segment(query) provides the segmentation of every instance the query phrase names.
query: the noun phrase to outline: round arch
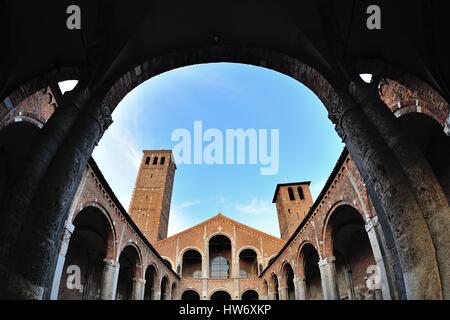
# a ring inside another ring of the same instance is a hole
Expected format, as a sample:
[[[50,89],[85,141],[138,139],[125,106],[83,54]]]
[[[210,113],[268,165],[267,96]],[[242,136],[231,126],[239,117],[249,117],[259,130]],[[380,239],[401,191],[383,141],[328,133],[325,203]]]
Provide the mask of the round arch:
[[[199,293],[196,289],[189,288],[189,289],[184,290],[181,296],[181,300],[186,301],[196,301],[201,300],[201,297]]]
[[[278,276],[274,273],[272,273],[270,278],[269,287],[269,295],[271,295],[271,300],[280,300],[279,289],[279,281]]]
[[[110,260],[114,260],[114,236],[109,221],[100,208],[92,206],[87,206],[78,212],[73,220],[72,224],[66,227],[74,230],[70,239],[68,247],[61,280],[59,290],[58,299],[65,300],[97,300],[101,299],[101,295],[102,279],[105,259]],[[81,284],[84,290],[70,290],[67,286],[68,271],[72,266],[77,266],[82,275]]]
[[[253,289],[249,289],[245,291],[244,291],[242,295],[241,296],[241,300],[246,301],[254,301],[259,300],[259,295],[257,291]]]
[[[201,278],[203,275],[203,256],[201,252],[196,247],[192,247],[186,249],[182,251],[181,256],[180,254],[181,260],[180,273],[183,278]]]
[[[156,289],[158,284],[159,274],[157,264],[152,262],[147,267],[145,271],[145,283],[144,296],[144,300],[155,300]]]
[[[334,257],[334,261],[338,291],[337,292],[337,298],[353,300],[382,299],[381,288],[379,281],[367,286],[367,279],[375,272],[377,277],[381,276],[374,256],[374,252],[366,230],[366,224],[361,214],[355,207],[344,204],[334,209],[327,222],[324,243],[326,257]]]
[[[209,278],[224,279],[233,277],[233,272],[235,272],[233,269],[235,257],[233,255],[234,247],[233,238],[226,234],[227,233],[219,232],[211,235],[208,239],[208,245],[209,265],[208,270],[209,274]]]
[[[164,275],[161,280],[160,288],[161,290],[161,300],[169,300],[170,298],[170,288],[169,279],[168,275]]]
[[[281,287],[282,293],[284,300],[295,300],[295,289],[294,280],[295,276],[294,269],[288,261],[285,261],[282,266],[281,271]]]
[[[73,216],[69,218],[73,224],[75,220],[76,220],[78,216],[84,209],[89,208],[96,208],[104,217],[108,222],[111,233],[110,239],[108,239],[108,255],[106,259],[115,260],[117,256],[117,234],[115,225],[111,216],[107,210],[103,205],[99,203],[94,201],[90,201],[83,204],[80,210],[74,212]]]
[[[232,295],[227,289],[223,288],[218,288],[210,293],[210,300],[224,301],[231,300],[232,300]]]
[[[320,257],[319,253],[314,245],[310,242],[305,241],[299,248],[298,259],[298,274],[300,279],[304,281],[304,297],[298,297],[302,300],[323,300],[323,292],[322,287],[321,274],[319,268],[319,263]]]

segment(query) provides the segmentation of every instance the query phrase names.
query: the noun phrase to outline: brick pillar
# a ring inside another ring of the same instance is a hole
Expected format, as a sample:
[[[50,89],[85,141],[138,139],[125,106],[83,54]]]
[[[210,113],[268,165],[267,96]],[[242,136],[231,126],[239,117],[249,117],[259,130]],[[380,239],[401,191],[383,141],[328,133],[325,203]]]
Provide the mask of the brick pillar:
[[[59,292],[61,279],[64,269],[66,255],[69,247],[71,237],[74,231],[75,227],[70,221],[67,221],[65,227],[63,239],[62,238],[60,249],[57,260],[52,286],[51,294],[50,299],[53,300],[57,300]]]
[[[120,268],[120,264],[114,260],[104,259],[104,268],[102,276],[101,285],[101,300],[116,300],[116,294],[119,275]]]
[[[321,277],[322,287],[323,292],[325,300],[340,300],[336,274],[335,261],[335,257],[328,257],[319,261],[319,265]]]
[[[305,278],[301,278],[295,277],[294,279],[295,295],[295,299],[298,300],[306,300],[306,282]]]
[[[146,279],[135,278],[133,280],[133,287],[132,300],[143,300],[144,298]]]

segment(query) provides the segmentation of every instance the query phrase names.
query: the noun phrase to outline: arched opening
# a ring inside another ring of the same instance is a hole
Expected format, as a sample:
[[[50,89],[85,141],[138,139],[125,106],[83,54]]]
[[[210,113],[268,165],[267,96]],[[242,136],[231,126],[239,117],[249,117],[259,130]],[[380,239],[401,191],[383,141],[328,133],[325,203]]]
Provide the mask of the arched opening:
[[[292,187],[289,187],[288,190],[289,198],[291,201],[295,201],[295,195]]]
[[[150,265],[147,269],[145,275],[145,281],[144,300],[155,300],[156,281],[157,277],[157,272],[156,268],[152,265]]]
[[[272,300],[280,300],[279,291],[279,283],[278,278],[276,274],[273,274],[271,278],[271,291]]]
[[[188,250],[183,254],[182,265],[182,277],[185,278],[196,278],[198,279],[202,277],[202,257],[200,253],[196,250]]]
[[[185,290],[182,295],[181,300],[186,301],[198,301],[200,300],[200,296],[197,291],[191,290]]]
[[[302,187],[298,187],[297,190],[299,195],[299,199],[301,200],[305,200],[305,197],[304,192]]]
[[[178,290],[177,292],[177,287],[176,283],[174,283],[172,284],[171,293],[171,300],[177,300]]]
[[[170,299],[169,288],[170,290],[168,278],[165,276],[164,276],[161,282],[161,300],[168,300]]]
[[[74,230],[70,240],[60,284],[58,299],[63,300],[96,300],[100,299],[101,291],[101,284],[104,265],[103,260],[107,257],[108,247],[113,245],[113,234],[110,223],[102,212],[97,207],[87,207],[78,214],[73,222]],[[78,271],[80,278],[80,287],[77,286]],[[74,266],[78,270],[73,269]]]
[[[242,300],[247,301],[254,301],[259,300],[259,294],[254,290],[248,290],[244,292],[242,296]]]
[[[365,224],[359,212],[353,207],[347,205],[343,205],[335,209],[329,220],[327,228],[331,228],[331,233],[332,239],[325,239],[332,242],[333,248],[333,254],[336,258],[335,265],[340,298],[354,300],[382,299],[380,283],[374,283],[367,287],[367,281],[369,277],[373,277],[373,272],[378,272],[375,267],[376,264],[370,242],[365,228]]]
[[[231,251],[232,249],[231,240],[227,237],[223,235],[217,235],[212,238],[209,243],[210,270],[210,278],[217,279],[223,279],[230,278],[232,270],[231,271],[232,259]]]
[[[8,125],[0,131],[0,204],[2,203],[3,197],[8,189],[8,186],[18,171],[22,168],[30,147],[38,134],[40,129],[36,126],[27,122],[19,122]]]
[[[240,278],[253,278],[258,276],[258,262],[257,253],[252,249],[244,249],[239,255]]]
[[[319,268],[319,256],[317,250],[310,244],[304,245],[300,254],[302,259],[302,265],[304,269],[305,281],[306,298],[309,300],[323,300],[323,294],[321,282],[321,276]]]
[[[283,268],[282,275],[283,282],[283,286],[282,290],[284,291],[285,299],[288,300],[295,300],[295,294],[294,277],[294,273],[293,269],[290,264],[286,263]]]
[[[444,131],[441,125],[435,120],[429,116],[423,113],[407,113],[399,118],[398,121],[407,134],[409,135],[410,139],[416,143],[426,158],[442,188],[447,198],[448,203],[450,204],[450,138]]]
[[[211,296],[210,300],[219,301],[225,301],[232,300],[231,295],[225,291],[215,291]]]
[[[263,283],[262,292],[264,295],[263,299],[268,300],[269,300],[269,285],[266,279],[265,281],[264,279]]]
[[[116,300],[133,300],[134,279],[139,277],[139,270],[141,262],[139,254],[137,250],[134,246],[130,245],[125,248],[122,252],[119,259],[120,268],[118,281],[117,290]]]

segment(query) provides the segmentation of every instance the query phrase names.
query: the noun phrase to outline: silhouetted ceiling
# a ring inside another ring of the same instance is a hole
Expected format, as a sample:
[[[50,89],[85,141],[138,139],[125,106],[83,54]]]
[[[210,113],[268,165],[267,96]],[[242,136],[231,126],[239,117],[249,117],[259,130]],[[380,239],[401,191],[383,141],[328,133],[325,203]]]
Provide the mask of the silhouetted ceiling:
[[[290,55],[314,67],[336,86],[341,85],[346,78],[364,71],[365,61],[378,60],[395,65],[416,75],[430,83],[445,96],[449,97],[450,68],[449,63],[450,50],[446,44],[450,30],[448,23],[449,1],[391,0],[387,1],[345,0],[197,0],[184,1],[163,0],[102,0],[52,1],[7,0],[0,2],[1,49],[0,76],[0,99],[25,82],[53,70],[64,68],[77,68],[85,71],[96,90],[103,90],[137,64],[152,57],[167,53],[217,43],[261,48]],[[82,31],[70,31],[66,28],[67,6],[77,3],[82,8]],[[373,31],[366,29],[367,7],[375,3],[382,8],[382,29]]]

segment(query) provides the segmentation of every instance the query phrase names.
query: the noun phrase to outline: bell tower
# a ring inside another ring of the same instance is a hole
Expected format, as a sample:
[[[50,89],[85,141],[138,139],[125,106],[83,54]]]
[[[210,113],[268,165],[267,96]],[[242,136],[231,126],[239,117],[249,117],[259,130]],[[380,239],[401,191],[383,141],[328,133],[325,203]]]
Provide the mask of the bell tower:
[[[174,161],[172,152],[168,150],[161,150],[159,151],[144,151],[133,194],[129,210],[130,216],[143,233],[150,243],[154,244],[161,240],[167,238],[170,210],[176,166]]]
[[[276,205],[281,235],[282,239],[288,241],[305,217],[313,205],[313,199],[310,190],[310,186],[311,182],[297,182],[299,183],[278,184],[275,193],[273,201]]]

